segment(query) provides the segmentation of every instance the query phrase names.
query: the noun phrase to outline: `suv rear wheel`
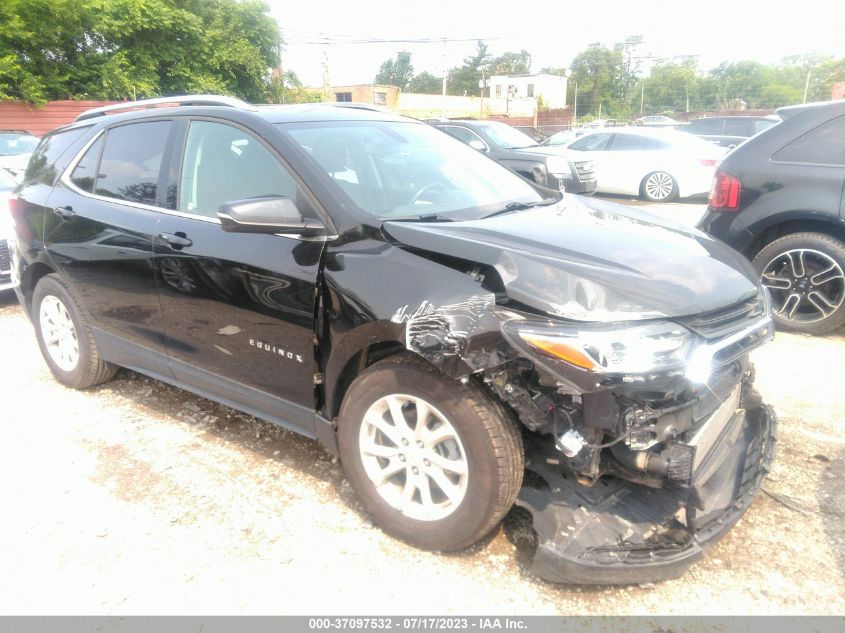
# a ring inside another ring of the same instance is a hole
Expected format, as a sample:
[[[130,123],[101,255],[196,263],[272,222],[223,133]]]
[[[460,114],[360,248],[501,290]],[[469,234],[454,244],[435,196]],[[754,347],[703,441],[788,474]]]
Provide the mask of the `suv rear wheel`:
[[[501,406],[475,385],[459,383],[445,376],[417,357],[403,354],[386,359],[365,370],[350,386],[341,408],[338,435],[341,459],[350,482],[372,518],[389,533],[421,548],[444,551],[462,549],[476,542],[496,526],[515,501],[523,475],[523,452],[521,436],[514,422]]]
[[[819,233],[796,233],[775,240],[760,251],[752,262],[761,277],[763,285],[769,288],[772,298],[774,318],[777,325],[785,329],[811,334],[822,334],[842,326],[845,320],[845,244],[834,238]]]
[[[100,357],[92,334],[74,298],[58,275],[50,274],[38,280],[32,299],[32,313],[37,340],[42,354],[55,378],[68,387],[79,389],[88,388],[107,381],[113,377],[117,368]]]

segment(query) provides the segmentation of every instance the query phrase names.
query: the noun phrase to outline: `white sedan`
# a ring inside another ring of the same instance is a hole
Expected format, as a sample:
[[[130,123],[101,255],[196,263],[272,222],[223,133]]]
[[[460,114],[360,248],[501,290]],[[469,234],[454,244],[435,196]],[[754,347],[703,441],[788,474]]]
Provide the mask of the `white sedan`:
[[[666,202],[678,198],[707,193],[711,187],[716,166],[726,151],[722,148],[684,133],[666,129],[612,128],[589,133],[564,146],[571,158],[593,161],[598,183],[597,192],[639,196],[651,202]]]

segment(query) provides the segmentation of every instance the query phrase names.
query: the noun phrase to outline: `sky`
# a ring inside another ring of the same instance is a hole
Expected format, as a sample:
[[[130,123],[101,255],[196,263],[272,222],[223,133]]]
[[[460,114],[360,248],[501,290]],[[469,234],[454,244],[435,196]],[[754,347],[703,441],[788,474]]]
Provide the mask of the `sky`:
[[[475,39],[486,39],[493,54],[526,48],[532,55],[532,72],[538,72],[543,66],[566,67],[577,53],[594,41],[610,46],[630,35],[644,35],[644,54],[662,58],[697,54],[700,68],[707,70],[724,61],[753,60],[771,64],[786,56],[809,53],[845,56],[845,2],[841,0],[803,0],[798,4],[781,0],[714,0],[691,2],[684,0],[603,0],[599,2],[569,2],[561,0],[462,2],[458,0],[429,0],[411,3],[398,0],[317,0],[313,2],[293,2],[289,0],[265,0],[279,23],[286,43],[282,63],[284,70],[294,70],[305,85],[321,86],[326,61],[331,85],[371,83],[383,61],[402,50],[410,50],[415,73],[425,70],[439,76],[445,68],[457,66],[475,50]],[[352,44],[349,40],[438,40],[443,39],[469,41],[395,42]]]

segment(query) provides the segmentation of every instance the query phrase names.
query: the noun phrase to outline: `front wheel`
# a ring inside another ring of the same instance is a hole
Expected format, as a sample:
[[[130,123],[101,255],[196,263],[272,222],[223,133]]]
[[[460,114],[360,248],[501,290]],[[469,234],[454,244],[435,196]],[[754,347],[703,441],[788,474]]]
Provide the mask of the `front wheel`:
[[[797,233],[777,239],[764,248],[754,258],[753,263],[764,285],[769,289],[772,299],[773,316],[777,326],[784,329],[816,335],[825,333],[845,325],[845,244],[837,239],[819,233]]]
[[[668,202],[673,200],[678,197],[678,186],[676,180],[669,173],[661,171],[657,171],[649,174],[643,179],[640,189],[642,197],[651,202]]]
[[[350,386],[341,408],[338,435],[342,463],[352,485],[372,518],[389,533],[421,548],[443,551],[462,549],[476,542],[496,526],[515,501],[521,484],[523,469],[523,453],[521,436],[514,422],[501,406],[475,385],[459,383],[445,376],[419,358],[409,355],[398,355],[384,360],[367,369]]]

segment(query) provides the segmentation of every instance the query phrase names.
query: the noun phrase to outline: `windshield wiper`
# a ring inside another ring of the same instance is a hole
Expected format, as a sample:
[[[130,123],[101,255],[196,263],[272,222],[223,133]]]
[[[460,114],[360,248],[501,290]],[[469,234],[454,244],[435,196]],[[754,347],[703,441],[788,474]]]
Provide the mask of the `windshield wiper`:
[[[557,199],[553,198],[547,198],[540,201],[528,203],[524,202],[512,202],[508,203],[502,208],[484,216],[480,219],[485,219],[501,215],[512,212],[524,210],[540,206],[548,206],[557,202]]]

